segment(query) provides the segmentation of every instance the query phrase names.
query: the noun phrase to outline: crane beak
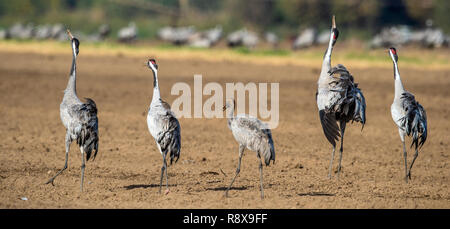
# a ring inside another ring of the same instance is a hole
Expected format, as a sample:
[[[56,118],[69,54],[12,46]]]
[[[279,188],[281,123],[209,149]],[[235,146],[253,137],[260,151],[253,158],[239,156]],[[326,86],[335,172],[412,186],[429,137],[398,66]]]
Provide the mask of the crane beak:
[[[335,15],[333,15],[332,18],[332,28],[335,29],[336,28]]]
[[[67,32],[71,40],[74,38],[69,29],[67,29]]]

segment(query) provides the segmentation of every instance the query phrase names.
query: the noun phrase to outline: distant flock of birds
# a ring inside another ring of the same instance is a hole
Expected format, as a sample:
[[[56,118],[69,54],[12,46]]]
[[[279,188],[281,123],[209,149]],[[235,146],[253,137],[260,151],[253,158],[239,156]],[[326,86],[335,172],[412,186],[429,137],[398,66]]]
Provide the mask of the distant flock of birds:
[[[426,24],[426,28],[422,30],[412,30],[407,26],[394,26],[385,28],[371,40],[369,46],[372,48],[376,48],[394,46],[398,46],[410,44],[417,44],[423,47],[428,48],[433,48],[450,47],[450,36],[445,34],[441,29],[433,27],[433,24],[432,20],[427,20]]]
[[[412,44],[416,44],[428,48],[450,47],[450,36],[445,34],[441,29],[433,27],[433,21],[427,20],[425,29],[417,30],[412,31],[410,27],[401,25],[383,28],[380,33],[374,36],[368,44],[369,48],[377,48]],[[176,45],[186,45],[191,47],[204,48],[210,48],[217,44],[224,36],[222,26],[218,25],[216,27],[202,31],[197,31],[194,26],[178,27],[167,26],[159,29],[157,35],[160,40]],[[34,26],[30,23],[25,25],[21,23],[16,23],[8,29],[0,29],[0,39],[36,39],[38,40],[51,39],[62,41],[66,40],[65,30],[62,24],[48,25],[50,24]],[[279,47],[280,38],[276,33],[269,31],[263,34],[262,40],[256,32],[243,28],[232,32],[226,36],[226,46],[233,47],[241,46],[253,49],[263,40],[275,49]],[[296,50],[306,48],[316,45],[327,45],[330,34],[329,30],[319,31],[314,28],[306,28],[299,33],[296,37],[290,38],[291,42],[291,49]],[[138,28],[134,22],[130,22],[128,26],[121,28],[117,33],[117,41],[129,43],[138,39]],[[112,33],[109,24],[102,24],[95,33],[87,35],[78,32],[80,39],[89,42],[101,42]]]
[[[53,24],[55,25],[48,24],[35,26],[31,23],[25,25],[21,23],[14,23],[10,28],[6,29],[0,29],[0,40],[5,39],[9,39],[28,40],[32,39],[41,40],[49,40],[51,39],[59,41],[67,41],[67,36],[65,28],[62,24]],[[109,36],[111,31],[110,26],[106,24],[102,24],[98,29],[96,33],[88,35],[84,35],[80,33],[80,38],[89,42],[98,42],[104,40],[108,36]]]
[[[343,150],[343,140],[347,122],[360,122],[364,128],[366,121],[366,103],[363,93],[346,67],[340,64],[334,67],[331,66],[331,55],[339,35],[333,15],[332,22],[332,27],[329,33],[328,44],[323,60],[322,67],[319,77],[316,98],[318,114],[325,137],[330,142],[332,149],[328,175],[330,179],[336,147],[336,143],[340,138],[339,161],[337,173],[338,179],[340,175]],[[71,143],[75,140],[82,154],[81,179],[80,189],[83,191],[85,164],[90,158],[95,159],[99,149],[98,145],[99,141],[97,110],[95,102],[90,98],[83,102],[78,98],[76,88],[76,61],[79,54],[80,41],[67,30],[71,43],[73,57],[69,80],[60,107],[60,117],[66,129],[65,146],[65,166],[46,182],[53,184],[55,178],[67,168],[69,151]],[[400,76],[398,65],[398,54],[396,49],[392,47],[387,51],[394,64],[394,76],[395,94],[391,109],[392,118],[398,129],[403,146],[405,169],[405,183],[411,178],[411,170],[420,150],[427,138],[427,119],[425,110],[415,99],[414,95],[404,89]],[[147,123],[150,134],[154,139],[157,147],[162,156],[162,162],[159,192],[160,194],[164,176],[166,181],[166,194],[168,193],[167,156],[170,155],[170,164],[178,161],[181,153],[181,126],[175,115],[171,110],[170,105],[161,98],[159,86],[158,67],[156,59],[149,59],[147,65],[153,75],[153,96],[148,110]],[[228,99],[223,109],[227,114],[227,124],[239,146],[239,160],[235,175],[225,192],[226,197],[240,171],[241,162],[245,149],[256,152],[259,162],[261,198],[264,198],[263,181],[263,162],[267,167],[271,162],[275,162],[275,149],[271,131],[266,124],[254,117],[244,114],[234,115],[235,105],[234,99]],[[408,167],[405,140],[405,136],[410,136],[412,140],[411,148],[414,147],[415,152],[413,160]]]

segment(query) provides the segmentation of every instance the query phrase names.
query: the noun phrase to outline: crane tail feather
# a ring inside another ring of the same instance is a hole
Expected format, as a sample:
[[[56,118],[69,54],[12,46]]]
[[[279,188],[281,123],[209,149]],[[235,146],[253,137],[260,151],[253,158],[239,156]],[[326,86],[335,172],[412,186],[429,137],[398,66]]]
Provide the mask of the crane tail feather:
[[[416,101],[414,95],[408,92],[402,94],[401,100],[403,98],[403,108],[406,112],[406,115],[399,120],[401,120],[401,124],[405,129],[406,134],[412,137],[412,142],[410,147],[414,147],[416,150],[421,148],[426,141],[427,137],[427,118],[425,109]]]
[[[76,136],[76,141],[79,146],[83,148],[83,150],[86,155],[86,159],[88,162],[91,156],[94,160],[98,152],[98,144],[99,140],[98,133],[98,127],[97,108],[95,103],[92,99],[86,98],[86,102],[80,105],[73,106],[71,109],[71,114],[77,122],[77,127]]]
[[[319,115],[322,127],[325,135],[328,141],[334,146],[336,145],[336,141],[339,140],[340,135],[339,132],[339,128],[335,117],[334,114],[324,112],[326,111],[324,110],[319,110]]]

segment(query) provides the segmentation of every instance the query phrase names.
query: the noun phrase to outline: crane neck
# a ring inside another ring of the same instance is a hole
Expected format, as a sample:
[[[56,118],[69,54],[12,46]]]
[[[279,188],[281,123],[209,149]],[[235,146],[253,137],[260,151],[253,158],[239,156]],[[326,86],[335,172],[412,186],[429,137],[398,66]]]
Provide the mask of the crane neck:
[[[402,83],[398,67],[398,64],[394,59],[393,63],[394,67],[394,75],[395,93],[395,99],[399,99],[401,96],[405,91],[405,90]]]
[[[76,56],[74,48],[73,50],[73,57],[72,64],[70,72],[70,75],[67,86],[65,90],[65,94],[66,93],[77,96],[76,89]]]
[[[229,128],[231,129],[231,124],[235,117],[234,114],[235,105],[235,101],[233,99],[233,103],[229,103],[229,107],[226,109],[228,109],[227,114],[227,123]]]
[[[331,57],[334,45],[333,42],[333,32],[332,30],[330,37],[329,43],[326,51],[324,55],[321,72],[320,75],[319,81],[326,79],[328,79],[329,74],[328,73],[331,68]]]
[[[154,103],[160,100],[160,92],[158,80],[157,74],[157,70],[152,70],[153,74],[154,83],[153,84],[153,92],[152,103]]]

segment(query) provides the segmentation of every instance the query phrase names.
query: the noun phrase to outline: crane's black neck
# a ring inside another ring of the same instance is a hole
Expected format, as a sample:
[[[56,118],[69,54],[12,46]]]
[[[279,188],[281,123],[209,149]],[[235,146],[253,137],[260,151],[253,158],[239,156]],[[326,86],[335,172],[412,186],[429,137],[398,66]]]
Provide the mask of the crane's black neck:
[[[67,85],[66,91],[68,91],[76,93],[76,89],[77,89],[76,85],[77,77],[77,73],[76,71],[77,67],[76,58],[74,54],[72,61],[72,66],[70,70],[70,74],[69,81],[67,84]]]
[[[157,72],[152,69],[154,82],[153,91],[152,103],[156,101],[159,101],[160,97],[160,93],[158,81]]]
[[[225,104],[230,107],[226,108],[228,109],[227,116],[227,123],[229,128],[231,129],[231,124],[232,122],[235,118],[234,114],[235,106],[236,104],[234,98],[232,102],[233,103]]]
[[[76,96],[76,55],[77,54],[73,53],[73,57],[72,64],[70,72],[70,75],[68,83],[66,90],[66,92],[70,92],[75,94]]]
[[[73,57],[72,64],[70,72],[71,77],[73,74],[75,77],[76,73],[76,59],[75,54]]]
[[[157,76],[157,73],[152,69],[153,76],[154,82],[153,81],[154,89],[159,88]]]
[[[400,75],[399,72],[397,60],[396,62],[394,59],[393,64],[394,76],[394,80],[398,79]]]

